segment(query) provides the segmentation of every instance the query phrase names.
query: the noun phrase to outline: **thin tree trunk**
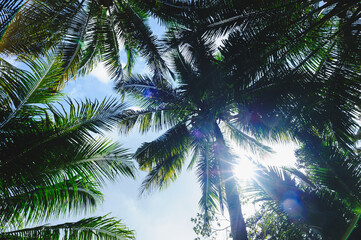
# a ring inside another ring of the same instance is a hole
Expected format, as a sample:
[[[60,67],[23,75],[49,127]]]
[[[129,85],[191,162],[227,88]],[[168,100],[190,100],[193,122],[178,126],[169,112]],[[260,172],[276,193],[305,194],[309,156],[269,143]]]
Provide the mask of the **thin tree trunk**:
[[[247,234],[246,225],[243,217],[239,195],[237,188],[237,183],[235,179],[233,174],[232,169],[231,157],[227,150],[223,136],[216,122],[214,127],[216,140],[216,153],[219,158],[221,170],[220,169],[222,180],[224,181],[225,187],[226,201],[229,214],[230,218],[231,227],[231,231],[233,240],[247,240]]]

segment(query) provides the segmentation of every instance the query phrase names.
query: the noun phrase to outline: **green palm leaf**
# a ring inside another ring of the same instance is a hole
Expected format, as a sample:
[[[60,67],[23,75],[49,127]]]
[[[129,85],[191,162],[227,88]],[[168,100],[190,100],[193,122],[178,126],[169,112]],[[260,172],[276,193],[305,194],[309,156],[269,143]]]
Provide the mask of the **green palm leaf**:
[[[98,185],[93,182],[86,182],[84,179],[80,180],[78,176],[73,179],[46,186],[28,186],[25,188],[14,186],[7,189],[11,192],[11,195],[2,193],[1,200],[2,210],[1,221],[9,226],[17,228],[22,226],[22,224],[38,223],[55,217],[66,216],[70,213],[77,213],[81,209],[88,211],[94,208],[102,199],[102,194],[97,190]]]
[[[138,149],[134,155],[134,157],[138,162],[140,169],[149,171],[149,173],[143,182],[141,190],[142,194],[145,190],[149,190],[156,187],[161,189],[167,186],[171,182],[175,180],[180,172],[183,166],[187,156],[189,144],[189,132],[184,124],[178,124],[172,128],[155,140],[149,143],[145,143]]]
[[[8,54],[26,54],[37,55],[53,49],[63,58],[64,66],[63,82],[73,77],[89,73],[100,60],[104,62],[111,78],[118,79],[123,78],[123,68],[120,58],[120,51],[123,45],[128,55],[128,61],[126,68],[130,72],[134,64],[134,58],[137,51],[146,59],[153,70],[157,69],[159,73],[165,74],[168,70],[155,37],[146,22],[147,14],[133,1],[125,1],[115,0],[108,6],[104,6],[98,0],[70,1],[61,2],[50,0],[27,2],[17,16],[12,20],[9,28],[4,35],[1,43],[0,52]]]
[[[134,235],[133,231],[129,230],[119,221],[112,218],[107,218],[106,216],[102,217],[95,217],[91,218],[83,219],[77,222],[72,222],[56,225],[47,225],[31,228],[27,228],[19,230],[0,233],[0,238],[13,239],[50,239],[54,240],[61,239],[83,240],[87,239],[96,239],[103,240],[134,239]]]
[[[58,99],[61,94],[55,90],[59,88],[61,83],[60,79],[62,74],[61,63],[58,59],[48,54],[44,59],[35,59],[37,60],[26,59],[26,63],[32,71],[31,73],[14,68],[5,63],[4,66],[4,72],[3,79],[10,85],[6,86],[5,84],[1,86],[4,93],[1,97],[2,102],[7,103],[3,107],[4,110],[1,118],[0,128],[2,128],[18,115],[21,112],[27,113],[27,108],[33,109],[31,108],[36,104],[45,104]],[[7,70],[10,70],[7,74]]]

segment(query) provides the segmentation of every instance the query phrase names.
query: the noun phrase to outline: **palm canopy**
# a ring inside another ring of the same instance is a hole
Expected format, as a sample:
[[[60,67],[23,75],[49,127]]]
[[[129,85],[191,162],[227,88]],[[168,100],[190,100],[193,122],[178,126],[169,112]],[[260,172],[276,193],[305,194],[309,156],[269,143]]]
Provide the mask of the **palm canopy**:
[[[228,69],[229,84],[234,90],[233,95],[237,102],[245,103],[248,98],[258,98],[249,109],[243,111],[243,116],[252,114],[254,118],[260,117],[253,114],[254,109],[258,110],[258,115],[262,116],[263,121],[273,122],[276,118],[295,132],[310,131],[317,131],[333,139],[343,146],[351,147],[353,143],[352,136],[358,126],[355,120],[359,111],[358,107],[360,100],[360,77],[358,72],[359,64],[353,58],[349,58],[344,53],[345,49],[339,39],[331,39],[324,48],[311,47],[312,42],[303,46],[305,53],[301,48],[294,50],[286,46],[282,48],[276,34],[270,30],[264,33],[256,28],[244,29],[240,30],[236,28],[223,42],[220,51],[223,58],[224,67]],[[175,27],[177,39],[181,39],[183,43],[187,44],[196,31],[186,27]],[[202,37],[206,36],[204,28],[196,28]],[[319,49],[311,54],[308,49]],[[251,86],[259,89],[246,90]],[[277,52],[273,49],[281,47]],[[180,44],[175,41],[170,44]],[[169,33],[174,35],[174,30]]]
[[[245,227],[240,207],[239,196],[236,182],[232,173],[233,161],[221,130],[223,128],[227,129],[231,137],[237,140],[244,145],[260,151],[271,151],[248,134],[252,133],[256,136],[282,136],[282,132],[287,135],[280,124],[268,125],[256,118],[249,119],[249,121],[241,124],[238,118],[239,106],[234,100],[234,95],[231,90],[232,84],[228,70],[223,67],[223,58],[215,53],[215,46],[202,42],[201,37],[190,43],[174,50],[172,58],[174,69],[178,77],[176,82],[158,81],[146,76],[133,76],[125,82],[119,82],[117,86],[119,90],[124,91],[137,99],[139,104],[144,109],[126,111],[120,123],[121,131],[127,132],[135,126],[139,126],[141,132],[145,132],[153,128],[157,130],[171,127],[168,131],[152,142],[143,144],[134,155],[141,169],[149,172],[142,186],[142,191],[158,188],[162,189],[175,180],[183,167],[189,153],[193,151],[193,156],[188,168],[196,167],[203,194],[200,204],[205,213],[216,208],[219,200],[222,209],[223,196],[226,195],[227,205],[234,225],[232,232],[234,239],[246,239]],[[243,103],[242,107],[247,107],[258,99],[255,98]],[[251,89],[254,86],[250,83],[247,89]]]
[[[175,48],[172,58],[175,71],[178,76],[176,85],[141,76],[130,78],[128,82],[118,84],[118,88],[136,97],[144,110],[138,111],[129,111],[120,124],[125,132],[139,123],[140,131],[145,132],[151,128],[159,129],[170,127],[172,128],[154,142],[144,144],[134,155],[142,169],[151,171],[144,182],[143,189],[166,186],[170,181],[174,180],[184,164],[188,150],[192,149],[194,153],[190,166],[197,166],[204,193],[201,203],[204,209],[215,206],[217,197],[222,203],[222,182],[229,177],[214,172],[222,173],[222,159],[227,158],[226,147],[219,143],[224,141],[218,125],[223,124],[231,133],[232,137],[262,149],[265,147],[246,134],[251,134],[257,139],[265,138],[281,140],[295,138],[302,141],[304,135],[315,133],[332,141],[343,148],[350,150],[353,143],[352,136],[358,125],[355,119],[360,110],[355,107],[359,104],[360,88],[359,74],[356,70],[357,64],[346,58],[338,38],[332,38],[330,48],[317,47],[310,45],[295,46],[286,44],[279,47],[285,36],[269,29],[266,21],[251,24],[254,18],[249,18],[249,26],[245,22],[242,28],[234,28],[218,49],[207,38],[209,32],[200,18],[192,25],[185,22],[172,28],[168,33],[167,45],[169,49]],[[217,156],[221,151],[223,156]],[[192,21],[194,16],[190,15]]]
[[[68,79],[79,74],[83,75],[90,72],[98,62],[104,62],[110,77],[120,77],[123,73],[123,68],[130,72],[135,63],[135,58],[139,54],[147,60],[148,65],[152,70],[157,69],[159,73],[168,70],[161,56],[161,52],[157,44],[156,36],[152,32],[147,23],[147,12],[139,6],[137,1],[114,0],[110,1],[103,0],[63,1],[46,0],[36,1],[23,1],[13,0],[12,10],[15,14],[2,22],[3,27],[0,48],[0,53],[11,54],[37,54],[45,53],[51,48],[57,48],[58,55],[62,55],[65,72],[64,77]],[[127,63],[124,67],[120,56],[122,48],[127,54]],[[3,9],[7,7],[0,5]]]
[[[188,9],[189,13],[183,15],[183,20],[171,28],[169,34],[171,38],[176,31],[176,39],[169,42],[171,47],[181,44],[187,44],[197,35],[206,41],[216,40],[220,37],[224,37],[220,51],[224,59],[224,67],[229,69],[230,84],[234,89],[234,96],[237,102],[244,102],[244,88],[255,82],[254,86],[267,86],[267,90],[255,91],[248,91],[247,97],[262,93],[263,97],[254,103],[250,110],[257,108],[264,121],[275,121],[277,115],[287,115],[285,122],[294,132],[313,131],[322,133],[350,150],[353,143],[352,136],[358,126],[355,120],[360,110],[356,108],[360,101],[360,78],[359,74],[360,58],[359,44],[360,6],[359,1],[326,1],[276,1],[199,1],[189,2],[167,1],[166,7],[170,6]],[[244,115],[249,115],[248,111],[243,111]]]
[[[120,175],[134,177],[134,167],[127,152],[119,144],[113,143],[105,138],[96,136],[111,128],[118,121],[125,106],[113,99],[106,99],[101,102],[88,100],[81,102],[68,99],[62,104],[54,102],[62,97],[57,86],[61,83],[63,64],[58,57],[48,55],[44,58],[33,60],[29,59],[25,62],[31,71],[20,70],[1,59],[0,84],[0,133],[1,137],[0,146],[0,192],[1,212],[0,217],[2,230],[0,234],[1,238],[14,239],[34,238],[39,239],[58,239],[65,236],[69,239],[86,239],[98,237],[97,239],[132,239],[134,234],[113,218],[93,218],[85,219],[79,222],[53,226],[42,226],[28,229],[23,226],[29,224],[37,224],[54,217],[65,216],[70,213],[92,210],[103,199],[99,188],[106,179],[113,180]]]
[[[203,38],[217,38],[241,29],[246,35],[251,36],[257,31],[259,38],[253,44],[261,44],[273,54],[278,53],[283,55],[283,61],[287,59],[294,63],[294,59],[308,59],[303,64],[309,67],[314,67],[314,56],[324,57],[328,50],[337,51],[345,57],[352,57],[360,59],[360,8],[360,4],[358,0],[344,1],[337,0],[327,1],[314,0],[310,1],[297,0],[281,1],[277,0],[265,1],[186,1],[177,1],[169,0],[157,7],[168,11],[170,16],[179,18],[178,23],[188,28],[196,28],[204,33]],[[145,1],[149,4],[156,1]],[[186,39],[184,35],[179,41]]]

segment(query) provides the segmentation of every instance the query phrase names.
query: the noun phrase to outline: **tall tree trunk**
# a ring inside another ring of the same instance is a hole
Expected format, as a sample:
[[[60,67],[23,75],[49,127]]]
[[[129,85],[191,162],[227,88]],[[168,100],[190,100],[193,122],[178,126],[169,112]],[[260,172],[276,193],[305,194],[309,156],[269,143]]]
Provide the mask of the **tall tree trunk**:
[[[219,158],[221,170],[220,169],[222,180],[224,181],[225,187],[226,201],[229,214],[230,217],[231,229],[233,240],[247,240],[247,236],[246,225],[243,217],[239,195],[237,188],[237,183],[234,177],[232,170],[232,164],[231,157],[228,151],[224,140],[223,135],[220,130],[216,122],[214,128],[216,140],[216,148],[215,150],[218,158]]]

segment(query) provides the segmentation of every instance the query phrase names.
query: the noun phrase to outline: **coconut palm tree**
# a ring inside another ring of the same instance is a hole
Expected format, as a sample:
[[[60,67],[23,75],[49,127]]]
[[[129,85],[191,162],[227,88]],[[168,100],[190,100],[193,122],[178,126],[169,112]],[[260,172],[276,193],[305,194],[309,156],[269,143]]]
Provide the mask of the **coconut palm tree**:
[[[262,130],[265,135],[280,136],[284,132],[281,125],[270,127],[254,118],[244,124],[244,132],[240,130],[238,116],[239,106],[235,103],[233,93],[230,89],[232,82],[228,69],[224,68],[222,56],[216,54],[214,45],[203,42],[200,36],[187,45],[183,45],[173,51],[172,60],[177,77],[177,82],[158,81],[146,76],[133,76],[126,81],[118,83],[117,88],[129,94],[139,101],[140,110],[129,110],[124,113],[124,117],[120,122],[121,131],[127,132],[134,127],[139,127],[142,133],[152,129],[170,128],[157,139],[151,142],[143,144],[136,152],[134,156],[142,170],[150,171],[143,183],[141,191],[150,190],[157,188],[162,189],[175,179],[183,167],[189,153],[194,152],[188,168],[197,168],[197,173],[202,190],[202,197],[199,203],[207,217],[208,212],[217,208],[218,202],[221,210],[225,201],[229,212],[233,239],[247,239],[247,232],[242,213],[238,187],[232,171],[234,163],[225,135],[227,131],[230,137],[253,149],[266,152],[271,150],[247,134],[253,132],[257,135]],[[245,91],[249,90],[256,86],[250,84]],[[252,99],[242,106],[251,105]]]
[[[177,48],[172,57],[176,72],[179,77],[175,87],[163,80],[152,80],[146,77],[131,78],[128,83],[118,83],[118,89],[136,96],[145,110],[132,112],[120,123],[126,132],[138,123],[143,133],[152,127],[156,129],[172,126],[170,130],[156,141],[144,144],[135,155],[142,169],[151,172],[143,184],[144,189],[153,187],[152,181],[161,187],[175,178],[185,159],[185,150],[191,146],[196,154],[201,153],[205,164],[198,167],[214,168],[209,174],[219,171],[220,181],[219,185],[225,184],[227,201],[231,204],[232,188],[226,185],[237,186],[235,182],[224,180],[232,177],[230,165],[220,165],[232,158],[227,153],[227,146],[220,126],[224,125],[236,139],[249,140],[255,146],[263,146],[244,133],[248,133],[257,139],[288,140],[292,138],[302,140],[304,134],[317,133],[337,143],[345,149],[350,149],[352,142],[352,134],[358,125],[354,117],[358,112],[360,81],[355,65],[341,55],[337,48],[329,51],[327,55],[310,67],[305,61],[311,60],[306,55],[300,59],[291,57],[293,53],[289,52],[287,58],[283,58],[282,52],[275,52],[273,48],[278,42],[267,46],[270,42],[260,40],[264,31],[245,31],[239,29],[230,33],[216,52],[217,47],[211,44],[212,40],[205,39],[207,28],[197,22],[193,25],[176,26],[168,32],[167,48]],[[232,234],[237,239],[246,239],[245,228],[233,226]],[[213,188],[212,195],[217,197],[222,202],[222,191],[215,192],[217,183]],[[229,209],[230,213],[241,216],[240,210]],[[203,179],[204,187],[210,186],[208,176]],[[231,223],[238,222],[237,217],[231,216]],[[202,170],[198,174],[204,176],[206,171]],[[236,229],[242,229],[242,234],[236,233]],[[268,32],[268,36],[272,37],[272,32]],[[203,153],[196,146],[201,146]],[[207,210],[207,203],[202,207]],[[214,182],[219,181],[216,176]]]
[[[109,129],[120,119],[121,112],[126,107],[113,99],[106,99],[101,102],[88,100],[81,102],[69,99],[62,103],[56,103],[58,99],[63,99],[62,94],[57,90],[62,78],[63,64],[60,59],[50,54],[43,58],[34,60],[28,59],[24,62],[30,70],[22,70],[11,65],[1,58],[0,65],[0,133],[1,137],[0,144],[0,195],[1,209],[0,220],[1,227],[0,238],[5,239],[113,239],[133,239],[133,232],[129,230],[121,223],[113,218],[105,217],[94,217],[75,222],[56,225],[45,225],[27,228],[25,226],[43,223],[51,218],[77,213],[83,210],[87,212],[95,207],[102,199],[102,195],[99,189],[106,179],[113,180],[120,175],[134,177],[134,168],[126,151],[117,144],[98,135]]]
[[[258,98],[260,102],[255,103],[256,107],[265,112],[261,114],[264,119],[267,115],[272,119],[285,113],[288,117],[289,128],[293,129],[301,127],[304,121],[315,120],[311,127],[316,127],[318,131],[324,132],[344,146],[351,146],[353,142],[351,137],[358,125],[354,120],[359,110],[355,106],[359,105],[360,99],[360,82],[359,69],[361,56],[358,49],[360,32],[356,30],[359,25],[359,2],[350,0],[347,4],[339,1],[330,1],[326,4],[311,5],[317,1],[291,1],[268,1],[234,2],[230,1],[228,5],[212,1],[211,6],[192,4],[187,7],[195,9],[193,14],[187,14],[181,24],[174,26],[169,35],[172,36],[176,32],[176,40],[172,41],[171,46],[185,44],[196,35],[201,35],[204,41],[214,41],[221,36],[225,38],[220,49],[221,54],[224,58],[224,66],[232,71],[234,94],[237,102],[246,101],[242,96],[244,87],[252,81],[257,81],[259,86],[267,84],[269,90],[257,92],[253,90],[253,94],[263,94],[264,98]],[[347,17],[341,19],[336,13],[342,10],[348,11]],[[209,9],[209,18],[204,13],[205,9]],[[334,129],[326,131],[325,124]],[[275,112],[275,105],[280,109]],[[343,24],[346,20],[349,27]],[[214,7],[216,12],[211,12]]]

